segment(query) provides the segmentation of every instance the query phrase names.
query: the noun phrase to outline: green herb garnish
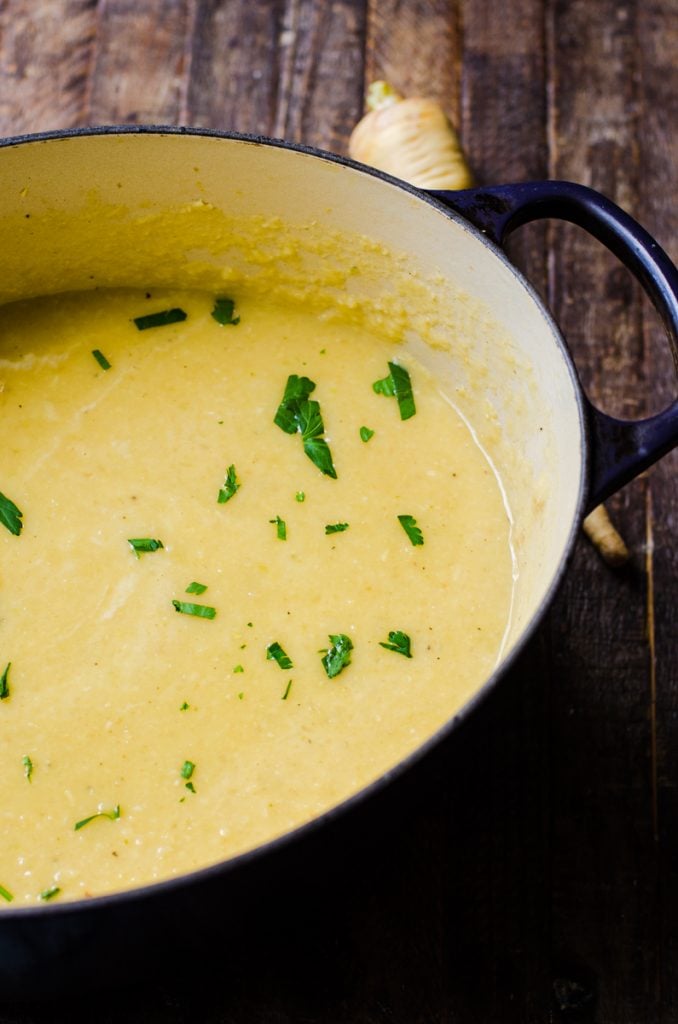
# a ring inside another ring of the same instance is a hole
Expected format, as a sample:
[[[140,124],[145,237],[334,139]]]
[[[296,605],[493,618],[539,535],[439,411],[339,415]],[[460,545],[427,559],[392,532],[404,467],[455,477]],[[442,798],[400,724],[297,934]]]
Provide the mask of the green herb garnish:
[[[360,426],[360,437],[363,442],[368,442],[375,432],[369,428],[365,426]]]
[[[424,540],[421,529],[416,524],[416,519],[410,515],[400,515],[397,517],[408,536],[413,546],[424,545]]]
[[[287,699],[289,695],[293,680],[291,679],[290,679],[287,684],[286,688],[281,698],[283,700],[287,700]]]
[[[318,402],[308,399],[315,387],[315,383],[305,376],[289,375],[282,401],[273,420],[281,429],[290,434],[301,433],[304,451],[311,460],[324,474],[336,479],[337,475],[333,463],[330,449],[324,437],[324,426]]]
[[[7,903],[12,902],[14,898],[12,893],[7,889],[4,886],[0,885],[0,895]]]
[[[276,516],[274,519],[269,520],[269,523],[276,524],[277,528],[277,538],[284,541],[287,539],[286,524],[284,520],[280,516]]]
[[[180,613],[208,619],[214,619],[216,615],[216,608],[204,605],[181,601],[174,599],[172,603],[176,611]]]
[[[218,503],[226,503],[234,496],[241,485],[238,481],[236,471],[234,465],[229,465],[224,483],[220,489],[218,495]]]
[[[386,649],[403,655],[408,658],[412,658],[411,649],[411,644],[410,637],[405,633],[401,631],[389,631],[388,636],[388,642],[380,642],[380,646]]]
[[[10,694],[8,676],[9,670],[11,666],[11,662],[8,662],[0,678],[0,700],[4,700],[8,698]]]
[[[301,491],[295,493],[295,500],[300,503],[303,503],[305,500],[305,492]]]
[[[91,353],[99,365],[103,370],[107,370],[111,368],[111,364],[110,363],[100,350],[96,349]]]
[[[195,788],[193,783],[189,781],[185,784],[185,788],[191,792],[195,794],[196,792]]]
[[[6,527],[12,534],[18,536],[21,532],[23,524],[22,521],[23,514],[11,499],[7,498],[4,494],[0,493],[0,523]]]
[[[210,316],[221,325],[237,325],[240,321],[240,317],[233,317],[235,302],[232,298],[215,298],[215,304]]]
[[[266,647],[266,654],[267,660],[275,660],[281,669],[288,670],[293,667],[293,663],[279,643],[276,640]]]
[[[117,805],[110,811],[102,811],[91,815],[81,820],[74,825],[74,830],[79,830],[97,818],[106,818],[112,821],[119,819],[121,813],[119,804]]]
[[[235,674],[239,674],[244,673],[244,668],[240,663],[233,668],[233,673]]]
[[[415,414],[416,410],[409,373],[404,367],[396,363],[388,362],[389,376],[373,383],[373,389],[376,393],[391,397],[395,396],[398,403],[401,420],[406,420]]]
[[[139,331],[151,328],[168,325],[186,320],[187,316],[186,312],[180,308],[174,308],[138,317],[133,320]]]
[[[339,674],[342,670],[350,664],[350,653],[354,647],[351,640],[346,634],[339,634],[337,635],[329,635],[332,646],[324,652],[322,663],[329,678],[333,678]]]
[[[48,901],[52,899],[56,896],[61,892],[61,887],[54,885],[49,888],[43,891],[39,895],[39,899],[44,901]]]
[[[33,764],[31,758],[27,755],[22,756],[22,763],[24,767],[24,774],[27,780],[30,782],[33,771]]]
[[[182,765],[180,771],[181,777],[187,780],[191,778],[196,766],[192,761],[186,760]]]
[[[142,553],[153,552],[163,548],[164,546],[161,540],[148,538],[136,538],[127,540],[134,552],[138,560]]]
[[[184,711],[189,709],[190,707],[189,703],[185,701],[184,701],[180,707],[180,711]]]
[[[343,532],[349,528],[349,523],[341,523],[329,524],[325,525],[325,534],[328,535]]]
[[[200,595],[206,591],[207,585],[202,584],[196,581],[192,581],[186,589],[185,593]]]

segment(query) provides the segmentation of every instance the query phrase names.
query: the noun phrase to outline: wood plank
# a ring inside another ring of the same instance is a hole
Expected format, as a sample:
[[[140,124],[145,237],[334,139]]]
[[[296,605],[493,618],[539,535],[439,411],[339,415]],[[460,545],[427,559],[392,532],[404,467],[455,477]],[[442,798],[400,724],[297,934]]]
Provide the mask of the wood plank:
[[[9,135],[75,127],[86,121],[88,80],[94,45],[96,26],[96,0],[63,0],[59,3],[36,3],[32,0],[0,0],[0,134]]]
[[[649,603],[648,618],[654,707],[652,745],[656,783],[656,848],[660,872],[656,922],[659,953],[656,981],[656,998],[662,1024],[670,1024],[678,1018],[678,935],[675,925],[678,903],[678,870],[675,854],[678,844],[678,823],[675,812],[675,789],[678,776],[678,607],[674,598],[678,590],[678,544],[675,537],[678,518],[678,452],[673,452],[649,473],[646,507],[646,525]],[[678,51],[678,13],[674,0],[657,0],[638,6],[637,17],[639,101],[639,153],[642,170],[639,181],[638,216],[674,259],[678,261],[678,208],[676,204],[676,169],[678,165],[678,75],[675,64]],[[660,409],[674,398],[677,390],[673,365],[664,334],[655,315],[643,307],[643,334],[648,368],[647,379],[652,382],[653,408]]]
[[[105,0],[100,10],[88,123],[96,124],[135,123],[176,124],[186,120],[186,94],[197,0],[156,0],[152,3],[135,0]]]
[[[220,0],[211,0],[201,5],[197,26],[188,106],[193,123],[221,129],[264,134],[344,153],[349,133],[362,108],[364,5],[356,0],[335,0],[330,4],[320,4],[311,0],[279,0],[270,4],[230,4]],[[245,38],[248,42],[246,48],[238,43]]]
[[[611,504],[636,558],[627,573],[612,573],[582,540],[549,622],[552,639],[553,847],[553,919],[554,971],[561,979],[561,993],[579,1000],[584,1020],[616,1022],[656,1020],[656,935],[652,920],[658,896],[653,833],[649,652],[646,634],[645,521],[645,480],[629,485]],[[605,0],[593,5],[584,0],[548,0],[548,48],[552,71],[550,86],[551,176],[578,180],[597,188],[633,212],[637,204],[639,178],[637,69],[638,43],[631,28],[634,5]],[[576,228],[553,227],[549,297],[591,396],[609,412],[640,415],[647,398],[635,384],[646,377],[639,288],[615,260]]]

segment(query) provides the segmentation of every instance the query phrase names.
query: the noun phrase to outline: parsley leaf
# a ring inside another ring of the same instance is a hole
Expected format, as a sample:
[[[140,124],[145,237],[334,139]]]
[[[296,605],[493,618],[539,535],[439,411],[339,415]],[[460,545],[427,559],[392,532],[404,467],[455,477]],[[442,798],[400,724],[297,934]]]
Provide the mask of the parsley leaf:
[[[180,613],[208,619],[214,619],[216,615],[216,610],[214,607],[176,600],[173,600],[172,603],[176,611]]]
[[[281,429],[290,434],[301,433],[304,451],[314,464],[326,475],[336,479],[337,475],[333,463],[330,449],[324,437],[324,426],[318,401],[308,399],[316,385],[309,378],[289,375],[282,401],[273,420]]]
[[[240,321],[240,317],[233,317],[235,303],[233,299],[222,297],[215,299],[214,307],[211,313],[212,318],[221,325],[237,325]]]
[[[14,898],[12,893],[4,887],[5,886],[0,885],[0,895],[7,903],[12,902]]]
[[[111,364],[99,349],[94,349],[91,353],[100,366],[103,370],[107,370],[111,368]]]
[[[283,541],[287,539],[286,526],[286,522],[279,516],[277,516],[273,519],[269,520],[269,523],[276,524],[277,528],[277,538]]]
[[[127,540],[134,552],[138,560],[142,553],[153,552],[160,549],[163,549],[164,545],[159,539],[143,538],[136,538]]]
[[[185,592],[186,593],[199,595],[203,593],[209,588],[205,585],[195,581],[192,581],[186,589]]]
[[[196,792],[194,785],[191,781],[190,781],[185,784],[185,788],[191,792],[195,794]]]
[[[121,814],[119,805],[116,805],[110,812],[106,811],[97,812],[84,819],[81,820],[74,825],[74,830],[79,830],[97,818],[106,818],[112,821],[119,819]]]
[[[305,500],[305,492],[301,491],[297,491],[295,495],[295,500],[300,503],[303,503]]]
[[[8,498],[4,494],[0,493],[0,523],[6,527],[12,534],[18,536],[21,532],[23,524],[21,521],[23,514],[15,504]]]
[[[174,308],[138,317],[133,320],[139,331],[151,328],[168,325],[186,320],[187,316],[186,312],[180,308]]]
[[[191,778],[196,766],[192,761],[186,760],[183,764],[180,770],[181,777],[187,780]]]
[[[24,774],[28,782],[30,782],[33,771],[33,764],[31,758],[27,755],[22,756],[22,763],[24,767]]]
[[[412,658],[411,649],[411,641],[409,636],[405,633],[401,631],[389,631],[388,636],[389,643],[380,642],[380,646],[386,649],[403,655],[408,658]]]
[[[327,524],[325,527],[325,534],[328,535],[343,532],[349,528],[349,523],[342,523],[340,522],[335,524]]]
[[[293,667],[293,663],[279,643],[276,640],[266,647],[266,654],[267,660],[275,660],[281,669],[288,670]]]
[[[344,668],[350,664],[350,653],[353,649],[353,645],[351,640],[346,634],[340,634],[336,635],[329,635],[332,646],[326,651],[322,659],[322,663],[329,678],[333,678],[339,674]]]
[[[237,479],[236,471],[233,464],[228,467],[227,474],[225,478],[224,484],[220,489],[218,495],[218,503],[225,503],[233,497],[241,486]]]
[[[388,362],[389,376],[373,383],[373,389],[375,393],[391,397],[395,396],[398,402],[401,420],[405,420],[415,415],[416,410],[409,373],[404,367],[396,363]]]
[[[421,529],[416,524],[416,519],[410,515],[400,515],[397,517],[408,536],[413,546],[424,545],[424,540]]]
[[[298,432],[299,428],[297,420],[298,406],[301,401],[307,400],[316,386],[309,378],[296,375],[289,375],[282,400],[274,418],[274,423],[287,433],[292,434]]]
[[[61,887],[54,885],[49,888],[43,891],[39,895],[39,899],[44,901],[48,901],[55,897],[61,892]]]
[[[281,699],[287,701],[291,688],[293,680],[291,678],[287,684],[284,692]]]
[[[8,662],[0,678],[0,700],[4,700],[8,698],[10,694],[9,687],[8,676],[9,670],[11,666],[11,662]]]
[[[359,431],[361,440],[366,443],[371,439],[375,432],[369,428],[365,426],[361,426]]]

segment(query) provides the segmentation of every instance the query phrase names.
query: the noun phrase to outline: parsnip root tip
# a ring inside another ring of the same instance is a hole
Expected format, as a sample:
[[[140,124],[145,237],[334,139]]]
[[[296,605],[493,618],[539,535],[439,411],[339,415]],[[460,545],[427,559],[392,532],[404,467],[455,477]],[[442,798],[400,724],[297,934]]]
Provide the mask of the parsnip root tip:
[[[630,553],[623,539],[611,521],[605,506],[600,504],[583,520],[582,527],[585,533],[608,565],[617,568],[627,563],[630,557]]]

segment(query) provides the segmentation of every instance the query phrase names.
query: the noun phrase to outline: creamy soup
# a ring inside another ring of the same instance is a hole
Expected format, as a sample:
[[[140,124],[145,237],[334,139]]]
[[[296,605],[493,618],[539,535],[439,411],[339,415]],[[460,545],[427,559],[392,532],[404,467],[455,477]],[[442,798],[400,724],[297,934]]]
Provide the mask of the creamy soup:
[[[448,396],[408,353],[349,319],[330,320],[259,298],[154,290],[68,294],[6,306],[0,312],[0,400],[5,428],[0,474],[0,774],[0,906],[78,899],[152,882],[224,859],[298,826],[360,789],[409,753],[453,715],[494,668],[509,623],[513,575],[509,519],[497,473]]]

